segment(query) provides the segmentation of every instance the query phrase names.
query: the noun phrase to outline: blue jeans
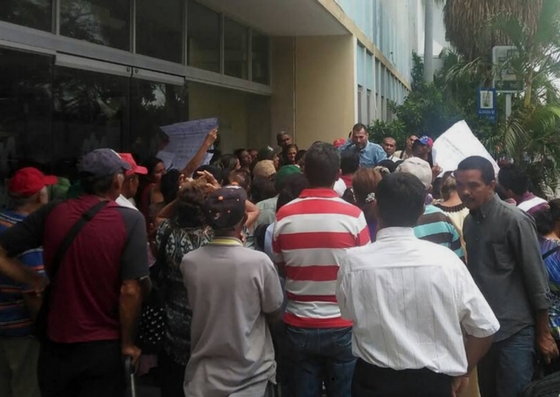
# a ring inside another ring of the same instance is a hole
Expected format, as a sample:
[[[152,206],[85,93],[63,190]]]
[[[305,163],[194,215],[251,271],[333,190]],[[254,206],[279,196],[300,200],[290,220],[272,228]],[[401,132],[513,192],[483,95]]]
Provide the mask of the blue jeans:
[[[535,355],[535,331],[532,325],[503,340],[494,343],[484,358],[479,362],[478,367],[479,384],[481,397],[516,397],[530,383],[533,375]]]
[[[288,367],[282,395],[292,397],[320,397],[324,381],[328,397],[351,397],[351,385],[356,359],[352,354],[351,335],[351,327],[344,328],[314,329],[286,326],[285,351]]]

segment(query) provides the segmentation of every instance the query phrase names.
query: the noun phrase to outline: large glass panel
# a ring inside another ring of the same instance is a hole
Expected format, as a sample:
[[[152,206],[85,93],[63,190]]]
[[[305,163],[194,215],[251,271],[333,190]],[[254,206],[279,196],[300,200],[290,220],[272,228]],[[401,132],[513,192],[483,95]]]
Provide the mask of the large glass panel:
[[[193,0],[189,0],[187,14],[187,31],[188,49],[187,64],[194,67],[216,72],[220,72],[220,15],[217,13],[205,7]]]
[[[50,161],[51,147],[50,113],[51,105],[51,79],[52,57],[10,50],[0,49],[0,112],[0,205],[6,204],[6,190],[5,180],[18,168],[23,165],[33,165],[42,168]]]
[[[252,81],[264,84],[269,84],[269,70],[270,66],[269,61],[269,37],[253,31],[252,34]]]
[[[55,68],[53,87],[53,125],[54,157],[58,159],[72,155],[78,157],[96,148],[109,147],[120,151],[123,146],[123,138],[127,125],[127,102],[129,87],[129,78],[62,67]]]
[[[0,0],[0,20],[37,29],[48,31],[52,31],[52,0]]]
[[[248,28],[236,22],[226,18],[225,20],[224,33],[224,38],[225,44],[224,48],[225,52],[224,57],[224,72],[227,75],[244,79],[248,79]]]
[[[157,1],[151,0],[136,0],[136,52],[140,54],[146,55],[178,63],[182,63],[183,33],[183,0],[166,0],[164,5]]]
[[[137,79],[132,79],[131,88],[131,130],[128,146],[131,152],[137,156],[142,161],[158,152],[162,134],[160,127],[188,120],[188,99],[186,86],[179,86]]]
[[[62,35],[124,50],[130,50],[130,0],[61,0],[60,31]]]

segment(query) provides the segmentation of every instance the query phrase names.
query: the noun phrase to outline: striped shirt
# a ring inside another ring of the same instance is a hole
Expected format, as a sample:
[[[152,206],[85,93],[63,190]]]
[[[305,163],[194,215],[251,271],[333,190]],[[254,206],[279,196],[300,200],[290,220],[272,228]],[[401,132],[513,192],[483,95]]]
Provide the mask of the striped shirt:
[[[280,269],[284,269],[286,276],[286,289],[288,301],[284,322],[290,325],[303,328],[339,328],[351,326],[351,322],[342,318],[335,294],[336,281],[340,262],[348,248],[369,244],[370,238],[365,218],[360,209],[339,198],[336,192],[330,189],[305,189],[299,198],[282,207],[277,214],[277,221],[273,235],[273,250],[274,259]]]
[[[441,245],[450,249],[462,260],[464,261],[464,254],[459,233],[454,225],[447,215],[440,209],[432,205],[427,205],[425,208],[424,214],[420,217],[417,224],[414,228],[414,232],[416,237],[423,240],[432,242],[436,244]]]
[[[31,291],[27,289],[25,285],[16,282],[6,276],[0,275],[0,337],[23,337],[31,335],[31,322],[30,315],[24,303],[23,294]],[[16,257],[22,263],[45,277],[43,263],[43,254],[41,248],[27,250]],[[15,224],[23,220],[26,216],[10,211],[6,210],[0,213],[0,233],[2,233]]]

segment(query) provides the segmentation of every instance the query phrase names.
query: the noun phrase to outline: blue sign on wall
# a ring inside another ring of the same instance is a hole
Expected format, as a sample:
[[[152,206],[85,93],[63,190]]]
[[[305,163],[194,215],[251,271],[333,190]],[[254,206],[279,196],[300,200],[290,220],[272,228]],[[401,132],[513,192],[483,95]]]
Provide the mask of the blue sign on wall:
[[[486,118],[495,123],[497,120],[497,93],[496,89],[490,88],[479,88],[477,91],[477,112],[479,117]]]

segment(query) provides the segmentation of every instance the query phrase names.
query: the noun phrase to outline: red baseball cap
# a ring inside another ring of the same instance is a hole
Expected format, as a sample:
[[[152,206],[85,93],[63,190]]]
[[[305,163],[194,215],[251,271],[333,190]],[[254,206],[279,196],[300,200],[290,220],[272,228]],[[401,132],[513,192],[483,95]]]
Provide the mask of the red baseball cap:
[[[333,145],[336,149],[337,148],[345,144],[346,143],[346,139],[343,138],[339,138],[333,142]]]
[[[131,166],[130,170],[126,171],[126,175],[129,176],[133,174],[139,174],[144,175],[148,174],[148,170],[145,167],[137,165],[131,153],[119,153],[120,158],[123,160]]]
[[[31,196],[37,193],[47,185],[53,185],[57,183],[58,179],[56,176],[46,176],[39,170],[33,167],[26,167],[17,171],[9,181],[8,186],[8,194],[15,196]]]

